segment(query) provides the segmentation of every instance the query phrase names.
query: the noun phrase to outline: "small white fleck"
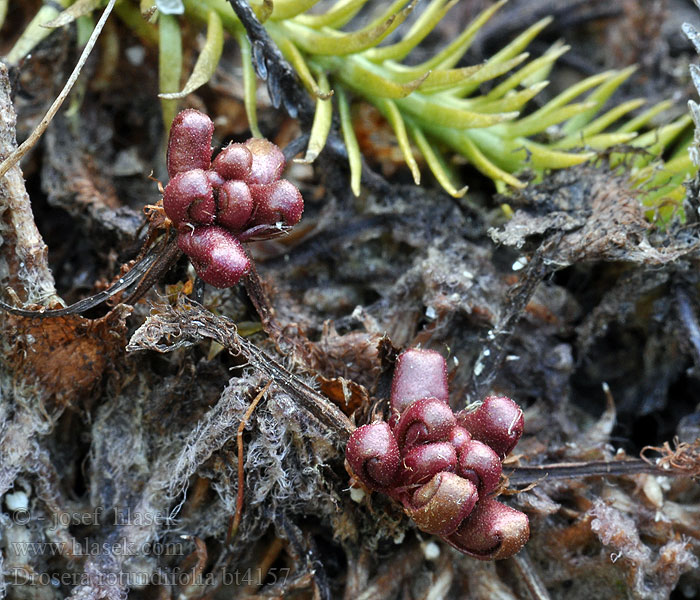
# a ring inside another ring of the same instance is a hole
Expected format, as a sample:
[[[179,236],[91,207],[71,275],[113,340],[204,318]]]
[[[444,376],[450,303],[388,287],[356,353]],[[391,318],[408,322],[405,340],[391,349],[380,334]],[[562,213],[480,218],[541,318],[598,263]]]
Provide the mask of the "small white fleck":
[[[136,66],[140,66],[143,62],[145,58],[146,51],[144,47],[140,46],[131,46],[125,50],[125,54],[127,59],[132,65]]]
[[[427,306],[425,312],[426,316],[430,319],[435,319],[437,315],[435,308],[432,306]]]
[[[485,349],[482,354],[484,355],[482,356],[490,356],[490,351],[489,349]]]
[[[357,503],[361,503],[365,496],[365,492],[361,488],[355,487],[350,487],[350,495],[352,500]]]
[[[182,0],[156,0],[156,5],[159,10],[162,14],[174,14],[179,15],[184,13],[184,6]]]
[[[507,355],[505,359],[507,361],[515,361],[520,360],[520,357],[517,355]]]
[[[487,333],[487,337],[490,341],[491,340],[495,339],[496,336],[493,330],[489,330]]]
[[[522,256],[519,258],[513,263],[512,268],[513,271],[518,271],[522,269],[526,266],[528,262],[528,258],[524,256]]]
[[[614,554],[616,553],[611,553],[610,557],[611,561],[614,564],[621,556],[622,558],[622,551],[618,552],[620,553]]]
[[[438,544],[433,541],[423,542],[421,546],[425,559],[429,561],[434,561],[439,557],[441,552]]]
[[[29,505],[28,498],[25,492],[18,491],[13,493],[7,493],[5,496],[5,500],[7,507],[10,511],[17,511],[21,510],[26,511]]]
[[[667,492],[671,490],[671,481],[668,477],[664,476],[657,476],[656,479],[662,490]]]
[[[462,273],[463,277],[467,279],[474,279],[474,274],[467,270],[464,270]]]
[[[453,356],[452,359],[455,366],[458,366],[459,364],[459,360],[457,356]]]

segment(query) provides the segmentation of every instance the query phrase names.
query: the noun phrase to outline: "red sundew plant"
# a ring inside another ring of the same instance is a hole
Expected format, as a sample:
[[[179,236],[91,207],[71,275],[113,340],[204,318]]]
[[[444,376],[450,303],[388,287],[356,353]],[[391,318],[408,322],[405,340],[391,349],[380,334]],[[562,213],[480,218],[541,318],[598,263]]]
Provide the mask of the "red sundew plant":
[[[172,123],[167,154],[167,166],[170,180],[164,191],[163,206],[165,213],[178,230],[178,246],[190,259],[197,273],[205,282],[220,288],[234,286],[252,267],[241,242],[274,237],[300,221],[304,206],[301,192],[290,182],[280,178],[285,166],[285,157],[276,145],[266,139],[252,138],[243,143],[231,143],[211,161],[214,124],[208,116],[194,109],[187,109],[178,114]]]
[[[348,470],[369,489],[385,493],[402,505],[406,513],[423,532],[437,535],[461,552],[483,560],[507,558],[518,552],[529,539],[529,521],[525,514],[497,501],[492,497],[498,488],[504,459],[523,434],[523,411],[507,397],[488,397],[474,412],[461,411],[455,414],[449,406],[446,364],[441,355],[434,351],[410,349],[399,355],[393,379],[391,397],[391,416],[389,422],[381,421],[361,426],[350,437],[346,450]]]

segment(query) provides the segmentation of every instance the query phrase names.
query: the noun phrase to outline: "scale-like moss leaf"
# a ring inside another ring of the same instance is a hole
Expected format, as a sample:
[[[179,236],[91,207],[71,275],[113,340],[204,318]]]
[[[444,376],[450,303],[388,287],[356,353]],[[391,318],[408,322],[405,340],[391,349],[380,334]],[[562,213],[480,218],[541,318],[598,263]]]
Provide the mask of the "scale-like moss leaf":
[[[257,100],[256,96],[257,90],[256,76],[252,61],[252,51],[250,43],[246,34],[241,30],[237,35],[237,39],[240,46],[243,76],[244,96],[244,104],[251,132],[254,137],[262,138],[263,137],[259,128],[257,118]]]
[[[448,11],[455,5],[458,0],[433,0],[418,18],[407,33],[402,37],[401,41],[395,43],[384,47],[372,48],[364,52],[364,56],[373,61],[379,62],[390,59],[395,60],[401,60],[411,52],[434,28]]]
[[[55,6],[64,7],[69,6],[71,0],[58,0],[58,2],[51,4],[44,4],[24,30],[4,59],[8,65],[16,65],[30,53],[34,48],[38,44],[52,32],[51,28],[45,27],[46,24],[58,16],[60,11]]]
[[[331,93],[328,80],[324,73],[319,73],[318,78],[318,87],[321,93],[316,102],[316,108],[308,145],[306,153],[303,159],[297,162],[309,163],[313,162],[325,145],[330,130],[332,119],[332,108]]]
[[[359,146],[352,124],[349,102],[345,93],[340,87],[338,90],[338,103],[341,129],[348,154],[348,159],[351,176],[351,190],[355,196],[360,196],[360,191],[362,164],[361,156]]]
[[[197,60],[192,73],[184,87],[180,92],[174,93],[160,94],[161,98],[175,99],[184,97],[209,81],[216,70],[220,59],[223,47],[223,28],[221,20],[217,13],[212,10],[209,14],[206,42]]]
[[[419,87],[430,74],[426,74],[421,77],[405,83],[397,83],[386,77],[384,72],[378,67],[360,56],[354,56],[349,59],[344,60],[341,65],[337,58],[320,64],[329,66],[336,71],[337,77],[349,87],[362,94],[373,97],[398,99],[406,97]]]
[[[553,20],[549,17],[539,21],[531,26],[489,59],[489,62],[496,63],[508,60],[520,54],[541,31]],[[468,83],[453,90],[454,94],[466,96],[477,90],[478,84],[474,83]]]
[[[441,102],[434,100],[430,100],[418,93],[413,93],[408,97],[396,100],[397,105],[422,122],[428,122],[440,126],[448,126],[459,129],[488,127],[517,117],[518,113],[514,112],[490,114],[466,110],[447,104],[447,100]]]
[[[455,177],[445,160],[417,126],[409,121],[407,121],[408,130],[422,154],[431,171],[440,185],[452,196],[456,198],[462,197],[468,191],[468,186],[464,186],[459,188],[453,183]]]
[[[659,103],[632,119],[620,126],[616,131],[623,133],[635,131],[647,125],[655,117],[672,106],[672,102],[670,100],[666,100]]]
[[[295,20],[304,25],[315,28],[326,27],[338,28],[342,27],[350,21],[359,11],[368,0],[338,0],[329,10],[322,14],[300,15]]]
[[[392,127],[396,136],[398,145],[411,172],[415,183],[420,184],[421,175],[419,167],[413,154],[404,121],[400,111],[394,101],[386,99],[377,99],[376,105]]]
[[[312,54],[342,56],[363,51],[377,44],[387,36],[405,20],[414,5],[413,3],[400,12],[391,16],[381,24],[370,28],[366,28],[350,33],[341,33],[328,29],[316,30],[302,25],[293,21],[286,21],[280,24],[302,49]]]
[[[293,43],[287,38],[283,36],[275,36],[274,38],[280,50],[295,70],[305,88],[311,94],[316,98],[326,98],[321,90],[318,86],[303,55]]]
[[[273,0],[273,7],[269,19],[278,21],[292,18],[306,11],[318,3],[319,0]]]
[[[573,118],[562,127],[563,133],[569,134],[582,128],[591,121],[600,108],[626,79],[637,69],[633,66],[622,70],[611,77],[590,94],[587,98],[587,101],[596,103],[591,109]]]
[[[74,21],[79,17],[91,14],[94,10],[100,6],[102,0],[77,0],[76,2],[64,10],[56,17],[45,23],[43,26],[50,28],[57,28],[62,27]]]
[[[181,33],[177,17],[161,14],[159,18],[159,86],[161,94],[171,93],[179,89],[182,69],[182,50]],[[168,131],[177,111],[177,100],[162,98],[161,103],[164,126]]]

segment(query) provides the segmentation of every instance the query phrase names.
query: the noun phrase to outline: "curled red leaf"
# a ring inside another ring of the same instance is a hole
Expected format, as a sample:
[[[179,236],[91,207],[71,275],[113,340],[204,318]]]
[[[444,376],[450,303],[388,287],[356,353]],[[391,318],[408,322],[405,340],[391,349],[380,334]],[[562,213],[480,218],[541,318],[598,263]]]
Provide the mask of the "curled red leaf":
[[[348,442],[346,452],[346,458],[356,476],[369,488],[377,490],[386,488],[394,484],[399,469],[400,459],[398,446],[387,423],[379,422],[361,426],[352,433]]]
[[[419,488],[413,495],[410,502],[405,502],[404,507],[407,513],[423,532],[444,536],[449,535],[457,530],[460,524],[472,511],[478,499],[478,494],[475,486],[469,481],[453,473],[443,472],[437,474],[427,483]]]
[[[214,124],[208,116],[194,109],[187,109],[180,112],[172,122],[166,158],[168,173],[171,178],[179,173],[193,169],[209,169],[212,149],[211,145],[214,129]]]
[[[438,353],[432,350],[410,349],[402,353],[397,360],[392,383],[391,400],[393,414],[401,414],[412,402],[424,398],[436,398],[447,403],[449,398],[448,393],[447,370],[444,358]]]
[[[497,454],[503,458],[512,451],[523,433],[524,427],[524,420],[522,411],[517,404],[507,397],[490,396],[473,412],[460,411],[457,416],[460,425],[469,431],[474,439],[481,441],[491,446]]]
[[[189,256],[198,275],[207,283],[219,288],[226,288],[235,285],[251,269],[251,263],[240,242],[229,232],[225,229],[217,226],[206,226],[182,231],[178,235],[178,246]]]
[[[445,537],[446,541],[461,552],[483,560],[507,558],[517,553],[525,544],[529,538],[529,520],[525,514],[493,499],[486,497],[480,499],[473,511],[461,524],[455,532]]]

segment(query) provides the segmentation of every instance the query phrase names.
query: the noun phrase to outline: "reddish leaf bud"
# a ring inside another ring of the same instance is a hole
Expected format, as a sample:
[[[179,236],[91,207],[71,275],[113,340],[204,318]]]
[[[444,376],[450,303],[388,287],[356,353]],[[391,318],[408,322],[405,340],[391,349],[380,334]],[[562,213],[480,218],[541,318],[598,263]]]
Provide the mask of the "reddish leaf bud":
[[[227,230],[217,226],[198,227],[193,230],[181,231],[178,235],[178,247],[188,255],[198,275],[207,283],[219,288],[226,288],[234,285],[251,269],[251,264],[240,242]]]
[[[251,184],[269,184],[279,179],[284,169],[286,161],[282,152],[275,144],[265,139],[257,138],[251,138],[244,143],[252,155],[252,161],[250,173],[246,181]]]
[[[351,435],[346,448],[346,458],[354,474],[368,487],[375,490],[383,489],[393,485],[399,469],[400,459],[398,445],[387,423],[383,422],[377,422],[359,427]]]
[[[477,486],[480,496],[485,496],[496,490],[499,484],[502,470],[502,464],[497,454],[487,445],[476,440],[472,440],[460,450],[458,464],[457,473],[473,482]]]
[[[213,223],[215,216],[215,203],[212,186],[205,172],[200,169],[194,169],[176,174],[170,181],[164,190],[163,205],[166,214],[178,228],[182,223],[191,223],[206,225]]]
[[[458,452],[467,444],[472,440],[471,436],[468,431],[461,426],[457,425],[451,431],[449,440],[450,442]]]
[[[402,485],[421,484],[426,482],[438,473],[445,471],[454,472],[457,464],[457,454],[454,447],[448,441],[416,446],[407,451],[402,461],[403,467],[401,474]]]
[[[460,425],[469,431],[474,439],[481,441],[490,446],[503,459],[515,446],[523,433],[524,425],[523,413],[519,406],[509,398],[503,397],[490,396],[485,399],[481,406],[472,412],[461,411],[457,416]]]
[[[238,143],[232,143],[224,149],[217,155],[212,164],[213,169],[221,175],[225,180],[244,180],[250,176],[253,159],[251,152],[246,145]]]
[[[241,230],[249,220],[253,211],[254,205],[252,197],[248,186],[244,181],[236,180],[228,180],[219,189],[218,196],[217,223],[234,232]]]
[[[488,497],[482,497],[479,501],[471,514],[466,518],[455,532],[445,538],[448,543],[460,551],[476,558],[484,560],[508,558],[519,552],[529,538],[529,520],[525,514]]]
[[[394,434],[400,449],[404,452],[412,446],[432,442],[447,441],[453,428],[456,424],[456,419],[450,407],[442,401],[435,398],[425,398],[414,402],[402,414],[394,430]]]
[[[471,482],[453,473],[443,472],[434,476],[430,481],[415,492],[410,503],[404,503],[405,510],[409,517],[413,519],[419,528],[424,532],[444,536],[455,532],[463,520],[470,514],[478,500],[477,490]]]
[[[167,154],[167,167],[170,178],[174,177],[178,173],[194,169],[208,169],[211,161],[211,144],[214,128],[213,122],[208,116],[194,109],[187,109],[180,112],[173,121],[170,132]]]
[[[401,414],[413,401],[425,398],[436,398],[446,403],[448,402],[448,388],[446,364],[444,358],[437,352],[431,350],[409,349],[401,354],[397,360],[392,383],[391,401],[392,412]]]
[[[300,220],[305,206],[299,189],[287,180],[279,180],[269,184],[250,185],[250,190],[256,207],[252,225],[273,224],[280,222],[288,226],[296,225]]]

